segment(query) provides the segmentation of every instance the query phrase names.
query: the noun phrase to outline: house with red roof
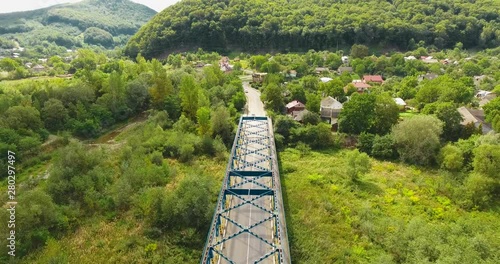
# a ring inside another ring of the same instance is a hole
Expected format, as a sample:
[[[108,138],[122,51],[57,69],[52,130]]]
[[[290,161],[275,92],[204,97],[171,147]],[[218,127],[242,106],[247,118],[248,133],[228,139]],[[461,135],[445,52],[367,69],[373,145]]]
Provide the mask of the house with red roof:
[[[299,112],[305,110],[305,105],[301,102],[297,100],[294,100],[286,105],[287,113],[288,114],[292,114],[294,112]]]
[[[364,75],[362,80],[366,83],[376,83],[383,84],[383,79],[381,75]]]

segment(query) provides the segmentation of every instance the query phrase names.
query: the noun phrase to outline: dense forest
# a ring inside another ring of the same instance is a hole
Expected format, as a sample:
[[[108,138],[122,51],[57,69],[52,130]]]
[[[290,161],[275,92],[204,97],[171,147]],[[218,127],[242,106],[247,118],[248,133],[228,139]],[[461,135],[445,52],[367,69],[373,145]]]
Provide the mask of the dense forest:
[[[127,45],[126,53],[133,58],[140,52],[146,57],[158,56],[171,51],[201,47],[205,49],[223,51],[235,48],[250,51],[306,51],[310,49],[321,50],[346,46],[359,43],[371,46],[391,47],[404,50],[413,49],[420,42],[439,49],[452,47],[458,42],[462,42],[465,48],[484,47],[497,47],[500,43],[500,6],[492,0],[464,1],[440,0],[418,1],[384,1],[380,0],[366,1],[350,0],[344,1],[322,0],[293,0],[259,1],[231,0],[220,1],[210,0],[189,0],[182,1],[158,14],[135,35]]]
[[[89,45],[94,45],[111,48],[125,44],[131,35],[135,34],[138,29],[157,13],[153,9],[127,0],[107,0],[103,1],[93,0],[86,0],[81,2],[72,4],[62,4],[38,10],[4,14],[0,14],[0,48],[15,48],[13,41],[17,41],[21,47],[28,47],[32,50],[48,48],[49,45],[52,49],[65,48],[62,50]]]
[[[89,228],[92,221],[107,223],[118,221],[141,224],[141,229],[132,231],[135,235],[126,241],[125,229],[117,250],[132,250],[127,259],[154,259],[171,254],[173,263],[191,262],[199,257],[216,198],[217,187],[223,176],[223,163],[234,136],[235,123],[246,103],[241,81],[236,74],[223,74],[217,65],[196,70],[186,66],[177,68],[163,65],[159,60],[147,61],[140,56],[134,61],[122,59],[110,60],[90,50],[80,49],[76,60],[71,63],[76,71],[71,79],[52,77],[0,82],[0,152],[16,152],[17,189],[19,204],[17,211],[17,258],[31,257],[33,253],[49,244],[53,245],[76,230]],[[37,260],[25,260],[26,263],[71,262],[88,262],[68,255],[66,251],[53,256],[49,254]],[[110,134],[121,127],[121,139],[109,140]],[[215,63],[219,56],[208,53],[199,55]],[[6,188],[7,170],[1,170],[2,188]],[[0,167],[7,167],[8,159],[3,156],[0,161]],[[2,221],[8,216],[5,210],[0,213]],[[8,256],[1,254],[0,262],[6,261]],[[1,195],[1,202],[6,203],[7,196]],[[105,263],[107,257],[93,262]],[[169,184],[174,192],[164,189]],[[2,236],[8,231],[2,227]]]

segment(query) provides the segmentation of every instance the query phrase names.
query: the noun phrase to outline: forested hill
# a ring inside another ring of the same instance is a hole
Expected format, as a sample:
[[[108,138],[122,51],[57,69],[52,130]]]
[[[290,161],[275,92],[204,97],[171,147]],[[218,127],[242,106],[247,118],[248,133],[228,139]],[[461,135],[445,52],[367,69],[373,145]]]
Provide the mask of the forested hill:
[[[131,35],[136,33],[138,29],[155,15],[155,11],[143,5],[126,0],[85,0],[79,3],[58,5],[47,8],[31,11],[0,14],[0,40],[4,39],[3,43],[11,43],[16,39],[22,47],[28,46],[33,47],[38,45],[47,46],[49,42],[65,48],[80,47],[85,44],[98,45],[108,48],[126,44]]]
[[[458,42],[462,42],[465,48],[498,46],[500,42],[500,2],[495,0],[306,0],[183,0],[158,14],[140,30],[129,42],[126,49],[127,55],[134,57],[139,51],[148,58],[174,50],[201,47],[208,50],[223,50],[236,47],[245,50],[263,50],[296,51],[312,49],[320,50],[358,43],[396,47],[402,49],[410,48],[421,41],[440,49],[454,46]]]

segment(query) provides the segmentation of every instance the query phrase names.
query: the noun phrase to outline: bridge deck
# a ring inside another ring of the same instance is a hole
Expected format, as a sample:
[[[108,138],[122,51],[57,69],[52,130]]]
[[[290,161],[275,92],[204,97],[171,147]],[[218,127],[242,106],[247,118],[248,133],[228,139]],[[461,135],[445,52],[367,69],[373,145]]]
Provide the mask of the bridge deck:
[[[232,150],[226,173],[204,252],[201,263],[290,263],[288,244],[278,168],[271,121],[266,117],[242,117],[238,129]]]

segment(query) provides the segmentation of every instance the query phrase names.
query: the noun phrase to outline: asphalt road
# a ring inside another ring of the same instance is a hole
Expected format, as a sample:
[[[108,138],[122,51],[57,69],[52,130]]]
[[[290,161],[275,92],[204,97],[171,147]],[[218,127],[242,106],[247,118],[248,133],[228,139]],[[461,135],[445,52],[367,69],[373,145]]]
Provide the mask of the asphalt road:
[[[243,82],[243,87],[245,91],[245,94],[247,98],[247,114],[251,116],[251,115],[260,116],[266,116],[266,113],[264,109],[264,105],[260,99],[261,94],[258,90],[251,87],[249,83],[250,82]]]

